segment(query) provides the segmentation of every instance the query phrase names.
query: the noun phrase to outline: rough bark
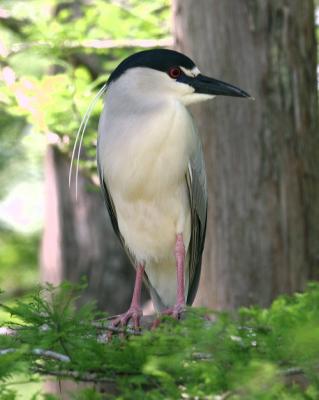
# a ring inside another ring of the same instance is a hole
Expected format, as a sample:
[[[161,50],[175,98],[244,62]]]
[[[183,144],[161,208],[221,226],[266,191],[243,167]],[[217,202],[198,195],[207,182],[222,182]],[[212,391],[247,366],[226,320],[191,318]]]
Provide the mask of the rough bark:
[[[255,97],[255,101],[221,97],[192,109],[204,146],[208,177],[209,195],[208,228],[203,271],[197,303],[218,308],[229,308],[256,303],[266,307],[278,293],[291,292],[303,289],[307,280],[319,277],[319,169],[315,162],[319,160],[319,141],[316,72],[316,51],[313,1],[281,0],[201,0],[194,5],[193,0],[174,0],[174,14],[176,47],[191,56],[204,73],[237,85]]]
[[[56,284],[66,279],[72,282],[80,282],[81,277],[87,277],[88,287],[80,301],[85,302],[90,299],[96,301],[98,308],[113,314],[125,311],[129,305],[134,283],[134,271],[113,232],[101,195],[88,179],[79,174],[78,191],[78,200],[75,199],[75,190],[68,187],[68,176],[69,162],[56,146],[48,146],[46,158],[46,205],[45,228],[42,244],[41,270],[42,274],[42,281],[48,281]]]

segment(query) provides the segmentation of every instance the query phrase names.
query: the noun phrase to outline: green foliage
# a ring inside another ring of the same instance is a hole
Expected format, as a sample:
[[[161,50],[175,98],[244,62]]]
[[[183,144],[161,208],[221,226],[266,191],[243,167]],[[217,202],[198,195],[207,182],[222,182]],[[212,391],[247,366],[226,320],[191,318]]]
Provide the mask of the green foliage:
[[[70,152],[70,144],[73,144],[74,135],[89,104],[99,86],[106,81],[109,73],[120,60],[138,49],[119,48],[101,49],[92,47],[88,44],[90,40],[110,39],[115,41],[122,39],[158,39],[169,35],[169,0],[154,0],[146,3],[139,0],[115,1],[93,0],[89,2],[49,0],[43,2],[31,1],[2,1],[2,5],[13,20],[8,24],[0,25],[1,45],[0,62],[3,66],[0,76],[0,119],[2,110],[9,125],[15,121],[27,121],[35,132],[57,134],[61,140],[60,145],[66,152]],[[84,142],[85,158],[91,160],[95,158],[95,149],[97,122],[101,109],[101,103],[94,110]],[[87,171],[93,172],[94,162],[87,162],[82,165]],[[13,129],[18,135],[19,126]]]
[[[0,335],[0,399],[13,399],[19,398],[11,383],[20,376],[27,381],[39,379],[39,373],[59,373],[76,372],[79,380],[92,373],[96,381],[111,380],[119,389],[118,399],[187,399],[193,398],[212,399],[229,392],[228,399],[319,399],[318,369],[319,357],[319,286],[314,284],[309,287],[307,292],[290,297],[281,297],[267,310],[257,308],[243,309],[236,316],[214,313],[214,324],[204,319],[205,310],[190,310],[187,318],[179,323],[168,318],[155,332],[144,332],[142,336],[130,336],[126,341],[115,337],[111,343],[104,343],[98,340],[102,331],[92,323],[102,317],[90,304],[77,310],[76,302],[80,289],[65,284],[58,288],[49,287],[38,291],[26,300],[1,307],[6,316],[2,325],[15,327],[17,334],[13,336]],[[26,166],[39,163],[38,153],[34,153],[35,140],[26,147],[26,140],[35,138],[37,133],[58,137],[60,147],[68,154],[80,121],[95,93],[118,62],[136,49],[119,48],[97,49],[83,46],[85,41],[100,39],[161,38],[169,35],[169,0],[84,1],[36,0],[1,0],[1,7],[9,12],[8,21],[3,17],[0,29],[1,44],[0,53],[0,141],[0,197],[4,195],[17,178],[25,179]],[[29,238],[14,234],[3,227],[0,238],[0,282],[10,288],[20,280],[26,285],[30,282],[23,271],[35,272],[37,236]],[[94,111],[84,140],[85,160],[81,166],[92,175],[94,167],[97,118],[102,107],[99,103]],[[285,384],[285,371],[296,367],[307,382],[306,388]],[[90,388],[71,396],[79,400],[104,398],[96,390]],[[69,357],[70,361],[62,361],[40,355],[37,349],[53,351]],[[54,399],[54,396],[35,394],[34,399]]]
[[[12,395],[6,383],[13,374],[20,373],[29,374],[30,379],[36,379],[40,374],[71,376],[77,380],[88,379],[97,382],[114,382],[119,392],[112,398],[123,399],[213,399],[228,393],[229,399],[301,399],[316,400],[319,395],[318,367],[319,363],[319,284],[309,284],[306,293],[279,297],[269,309],[243,308],[235,315],[224,313],[214,313],[207,317],[211,311],[202,309],[189,309],[185,320],[177,321],[167,317],[155,331],[143,331],[142,335],[130,335],[124,340],[115,335],[111,342],[106,343],[103,334],[105,329],[95,322],[101,320],[101,314],[97,312],[91,303],[77,310],[76,303],[82,288],[65,283],[58,288],[50,286],[38,291],[27,300],[18,302],[12,306],[2,306],[12,318],[3,324],[16,330],[16,336],[0,336],[0,349],[11,349],[5,354],[0,355],[0,380],[3,390]],[[105,399],[94,387],[75,393],[75,399]],[[294,373],[300,376],[306,384],[302,387],[293,384],[293,380],[289,378]],[[68,357],[62,360],[43,354],[46,349]]]
[[[38,246],[39,242],[39,234],[35,233],[27,235],[15,232],[8,228],[3,227],[0,231],[0,262],[1,266],[0,271],[0,280],[2,287],[6,289],[6,295],[17,295],[24,290],[33,286],[36,279],[37,273]]]

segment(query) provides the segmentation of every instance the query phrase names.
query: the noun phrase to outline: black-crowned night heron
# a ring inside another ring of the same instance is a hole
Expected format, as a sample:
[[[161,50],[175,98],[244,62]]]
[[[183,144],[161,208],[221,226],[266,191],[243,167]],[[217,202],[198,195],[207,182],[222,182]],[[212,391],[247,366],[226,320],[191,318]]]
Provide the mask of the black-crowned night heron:
[[[135,286],[129,310],[115,319],[112,325],[127,324],[130,318],[137,329],[142,314],[140,299],[142,280],[146,283],[156,310],[179,318],[186,305],[192,304],[198,288],[205,237],[207,212],[206,176],[202,148],[191,116],[186,107],[190,104],[210,99],[217,95],[250,97],[246,92],[230,84],[202,75],[192,60],[186,56],[173,50],[157,49],[143,51],[132,55],[119,64],[100,93],[105,93],[104,108],[100,118],[97,151],[98,170],[104,198],[114,229],[136,270]]]

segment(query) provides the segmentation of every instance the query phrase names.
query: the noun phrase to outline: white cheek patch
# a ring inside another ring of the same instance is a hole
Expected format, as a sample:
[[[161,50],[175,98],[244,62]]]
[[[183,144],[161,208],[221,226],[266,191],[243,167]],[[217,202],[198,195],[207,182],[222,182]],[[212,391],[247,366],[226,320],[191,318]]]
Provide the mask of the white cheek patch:
[[[180,67],[180,68],[185,74],[186,75],[190,77],[195,77],[200,74],[200,72],[199,70],[196,66],[190,70],[185,68],[181,66]]]
[[[200,74],[200,70],[195,66],[191,71],[191,72],[193,75],[194,76],[198,76]]]

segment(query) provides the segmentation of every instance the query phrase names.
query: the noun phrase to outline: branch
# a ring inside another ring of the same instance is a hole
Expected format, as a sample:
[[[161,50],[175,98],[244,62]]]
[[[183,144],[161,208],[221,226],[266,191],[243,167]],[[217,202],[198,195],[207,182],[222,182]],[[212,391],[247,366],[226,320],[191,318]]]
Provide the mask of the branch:
[[[93,326],[104,333],[98,334],[97,340],[106,344],[109,340],[109,335],[106,333],[110,333],[122,336],[127,335],[132,335],[136,336],[144,334],[143,332],[134,330],[129,324],[127,327],[116,327],[112,326],[112,320],[118,316],[117,315],[110,317],[93,322]],[[31,350],[31,353],[38,356],[43,358],[47,358],[58,361],[65,362],[71,362],[70,356],[63,354],[54,351],[37,348]],[[0,327],[0,335],[7,336],[12,336],[16,335],[21,331],[25,329],[30,329],[30,327],[16,326],[15,328],[9,327]],[[142,317],[141,322],[141,326],[144,330],[148,330],[151,328],[153,321],[158,317],[155,315],[151,315]],[[18,349],[12,348],[0,349],[0,356],[3,356],[7,354],[16,352]],[[46,330],[50,329],[46,324],[39,327],[39,330]],[[51,375],[51,371],[48,371],[47,375]],[[89,378],[86,380],[89,381]]]
[[[6,348],[8,349],[4,349],[0,350],[0,356],[3,355],[4,355],[15,352],[17,350],[13,348]]]
[[[142,48],[165,47],[173,47],[174,41],[172,37],[166,37],[168,38],[156,39],[120,39],[114,40],[110,39],[100,40],[86,40],[75,42],[77,41],[66,43],[66,48],[90,48],[101,49],[124,48],[133,48],[138,47]]]
[[[36,348],[31,351],[31,353],[44,358],[47,358],[63,362],[71,362],[70,357],[69,357],[65,355],[54,351],[41,349],[40,348]],[[0,356],[15,352],[18,350],[14,348],[6,348],[8,349],[4,349],[0,350]]]
[[[32,352],[33,354],[38,355],[42,357],[52,359],[63,362],[69,362],[71,361],[69,356],[59,353],[49,350],[45,350],[38,348],[37,349],[33,349]]]
[[[10,14],[7,10],[1,7],[0,8],[0,23],[7,28],[19,35],[21,39],[25,37],[26,36],[23,32],[23,28],[29,21],[26,19],[20,19],[14,18],[14,16]]]
[[[152,315],[142,316],[140,322],[141,330],[137,331],[133,329],[129,322],[128,326],[126,328],[120,327],[116,327],[112,326],[112,320],[113,320],[119,316],[117,315],[111,316],[107,318],[101,319],[94,322],[93,321],[93,326],[98,329],[100,330],[104,330],[119,334],[125,333],[133,335],[141,335],[144,330],[150,330],[154,321],[159,317],[155,314]]]
[[[33,372],[38,373],[43,375],[47,375],[68,378],[70,378],[84,382],[92,382],[96,383],[99,382],[114,383],[114,379],[101,376],[98,375],[94,373],[81,373],[77,371],[62,370],[58,371],[54,370],[47,370],[42,367],[38,365],[32,369]]]
[[[24,42],[13,44],[10,51],[5,54],[0,54],[3,56],[9,56],[26,50],[31,48],[42,47],[69,49],[104,49],[127,48],[145,48],[143,49],[158,47],[173,47],[174,41],[172,37],[165,37],[167,38],[155,39],[115,39],[117,40],[109,39],[97,39],[77,41],[68,40],[58,43],[54,43],[50,41],[39,41],[26,43]]]
[[[91,382],[95,383],[100,382],[114,383],[114,379],[108,377],[104,377],[95,373],[81,373],[77,371],[71,370],[50,370],[46,369],[39,365],[35,365],[37,366],[32,369],[32,371],[43,375],[47,375],[67,378],[71,378],[77,380],[85,382]],[[281,371],[279,371],[279,374],[284,377],[284,382],[287,386],[291,386],[293,384],[297,384],[302,388],[306,388],[309,384],[308,380],[305,375],[303,370],[297,367]],[[212,358],[212,356],[208,354],[204,354],[194,354],[194,360],[206,361]],[[229,391],[220,395],[219,399],[222,400],[229,398],[230,396],[239,391]],[[53,353],[55,359],[59,359],[56,357],[67,357],[58,353],[46,351],[41,351],[41,354],[48,353],[52,356]],[[289,377],[293,377],[295,379],[289,379]]]
[[[286,386],[299,386],[302,390],[306,390],[310,383],[309,379],[306,375],[304,370],[301,368],[295,367],[285,370],[281,371],[281,374],[283,378],[284,382]],[[318,365],[315,369],[316,372],[318,372]]]
[[[130,324],[126,327],[118,327],[112,326],[112,320],[118,316],[113,316],[115,317],[110,317],[106,319],[102,319],[94,322],[92,324],[97,330],[109,332],[116,334],[124,334],[133,335],[137,336],[142,335],[142,330],[137,331],[132,328]],[[27,330],[32,328],[28,326],[17,326],[13,328],[11,327],[0,327],[0,336],[12,336],[17,335],[20,331]],[[141,322],[141,326],[144,330],[148,330],[151,326],[154,319],[152,316],[147,316],[142,318]],[[46,330],[51,329],[45,324],[37,328],[40,330]]]

